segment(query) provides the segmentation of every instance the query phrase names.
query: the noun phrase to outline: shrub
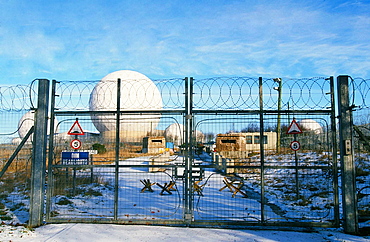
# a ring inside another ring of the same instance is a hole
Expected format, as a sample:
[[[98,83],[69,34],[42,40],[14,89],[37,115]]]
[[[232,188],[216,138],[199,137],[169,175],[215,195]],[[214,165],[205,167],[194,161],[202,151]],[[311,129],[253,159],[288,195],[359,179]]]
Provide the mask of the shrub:
[[[0,216],[0,219],[5,221],[6,220],[10,220],[14,219],[10,216],[6,215],[7,216]]]
[[[69,205],[74,203],[65,197],[61,197],[57,203],[55,204],[62,205]]]
[[[84,192],[84,196],[103,196],[103,194],[99,191],[94,190],[90,188],[88,190]]]
[[[98,151],[98,154],[103,154],[107,152],[106,148],[104,147],[106,146],[98,143],[96,143],[92,145],[92,147],[93,149]]]

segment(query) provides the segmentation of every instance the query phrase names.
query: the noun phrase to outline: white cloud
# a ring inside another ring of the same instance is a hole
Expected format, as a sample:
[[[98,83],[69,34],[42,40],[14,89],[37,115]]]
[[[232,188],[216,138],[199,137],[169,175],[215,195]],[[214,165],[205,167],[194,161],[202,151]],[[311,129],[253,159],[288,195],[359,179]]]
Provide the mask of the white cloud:
[[[301,1],[282,2],[260,1],[217,1],[213,4],[194,2],[186,4],[179,1],[161,4],[149,2],[144,6],[136,2],[107,4],[101,5],[93,1],[80,12],[81,3],[70,3],[63,7],[50,3],[33,13],[26,13],[13,23],[11,15],[22,14],[14,6],[7,16],[8,20],[0,24],[0,32],[3,37],[0,41],[1,49],[0,63],[15,62],[9,65],[8,75],[13,72],[26,73],[30,76],[42,73],[50,73],[51,78],[64,79],[94,79],[103,77],[109,72],[121,69],[130,69],[139,71],[149,76],[169,78],[174,76],[197,75],[242,75],[257,76],[261,75],[280,76],[307,76],[344,74],[345,73],[366,76],[370,75],[368,58],[370,54],[368,40],[370,36],[370,17],[362,12],[346,12],[358,7],[346,5],[339,6],[333,11],[333,3],[308,3]]]

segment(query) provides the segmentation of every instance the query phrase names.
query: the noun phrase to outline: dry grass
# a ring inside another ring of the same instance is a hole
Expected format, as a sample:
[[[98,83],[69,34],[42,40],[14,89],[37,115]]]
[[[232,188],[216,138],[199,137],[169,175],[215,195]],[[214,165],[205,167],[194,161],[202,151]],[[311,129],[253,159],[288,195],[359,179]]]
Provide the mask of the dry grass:
[[[25,146],[18,154],[6,171],[0,180],[1,184],[0,189],[0,195],[1,193],[0,200],[5,199],[9,193],[13,192],[16,187],[20,190],[24,189],[24,193],[28,191],[30,187],[30,179],[31,163],[32,151],[30,147]],[[16,145],[5,145],[3,144],[0,151],[0,169],[2,170],[7,163],[9,159],[13,154],[16,148]]]
[[[31,165],[32,150],[31,147],[25,147],[20,150],[20,151],[17,156],[13,161],[11,165],[8,167],[7,172],[13,173],[14,172],[20,172],[29,170]],[[16,145],[2,145],[1,149],[0,150],[0,167],[1,171],[2,169],[8,161],[9,159],[13,154],[16,149]]]
[[[3,199],[7,198],[8,194],[14,191],[15,187],[19,191],[23,191],[27,194],[30,188],[30,179],[31,175],[30,172],[8,172],[4,174],[5,175],[1,178],[0,195],[0,200]]]

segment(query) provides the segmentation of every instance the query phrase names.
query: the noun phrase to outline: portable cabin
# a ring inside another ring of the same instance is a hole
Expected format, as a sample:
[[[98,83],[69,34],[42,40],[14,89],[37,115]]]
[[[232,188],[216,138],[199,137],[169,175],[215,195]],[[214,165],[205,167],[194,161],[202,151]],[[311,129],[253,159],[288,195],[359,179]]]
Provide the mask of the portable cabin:
[[[249,132],[245,133],[236,133],[222,134],[218,134],[216,138],[216,152],[229,151],[239,151],[256,152],[260,152],[260,140],[261,140],[259,132]],[[263,144],[265,150],[276,150],[276,146],[277,132],[263,132]]]

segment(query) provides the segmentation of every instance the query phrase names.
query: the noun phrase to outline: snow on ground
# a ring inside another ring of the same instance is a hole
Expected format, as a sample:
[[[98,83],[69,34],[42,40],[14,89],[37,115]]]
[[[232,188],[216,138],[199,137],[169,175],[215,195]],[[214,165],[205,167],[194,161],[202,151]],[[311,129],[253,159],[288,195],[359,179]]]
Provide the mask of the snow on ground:
[[[260,242],[289,241],[300,242],[313,241],[317,242],[324,241],[340,241],[361,242],[370,241],[370,239],[352,235],[345,234],[336,230],[318,230],[315,232],[302,232],[269,230],[241,230],[221,229],[199,228],[177,227],[148,226],[128,225],[102,224],[48,224],[31,231],[23,227],[14,227],[6,225],[0,226],[0,241],[4,242],[9,241],[15,242],[18,241],[43,241],[54,242],[75,241],[82,242],[107,241],[111,242],[118,241],[147,241],[154,242],[158,241],[162,242],[171,241],[240,241],[249,242],[247,241]]]
[[[0,241],[77,241],[81,242],[88,241],[162,241],[184,240],[197,241],[355,241],[370,241],[370,237],[366,238],[344,234],[337,229],[326,229],[318,228],[313,232],[281,231],[281,229],[271,230],[239,230],[204,228],[170,227],[103,224],[48,224],[32,230],[27,229],[22,226],[13,226],[2,224],[0,228]],[[196,203],[195,217],[204,218],[207,214],[203,208],[214,208],[210,205],[215,202],[216,195],[222,197],[223,203],[223,210],[232,211],[239,207],[245,210],[245,205],[254,210],[259,206],[258,200],[252,197],[244,198],[238,194],[234,199],[227,191],[219,192],[219,189],[222,185],[222,176],[206,170],[206,177],[212,177],[205,186],[204,192],[205,196],[196,196],[200,199]],[[137,181],[140,175],[146,175],[142,178],[164,179],[161,183],[169,180],[167,176],[159,177],[136,168],[135,175],[135,180],[125,178],[125,183],[118,185],[122,190],[119,194],[124,195],[123,190],[129,191],[133,191],[141,196],[138,201],[130,202],[136,207],[121,207],[120,214],[126,214],[126,208],[130,216],[137,216],[141,213],[137,211],[140,206],[140,202],[145,204],[150,200],[152,205],[157,209],[155,214],[150,209],[148,214],[143,215],[149,218],[161,218],[158,208],[161,203],[158,186],[154,194],[137,192],[142,188],[142,184]],[[103,196],[84,196],[77,194],[69,199],[73,204],[62,205],[56,206],[56,216],[83,216],[97,212],[90,210],[92,204],[111,204],[112,196],[111,185],[101,185],[94,188],[92,183],[88,190],[95,189],[103,194]],[[266,184],[270,193],[266,194],[270,202],[278,206],[282,211],[286,211],[284,219],[291,217],[290,211],[294,212],[296,208],[284,203],[282,199],[275,199],[282,196],[279,185],[285,183],[275,178],[276,173],[271,182]],[[25,223],[28,213],[23,208],[17,208],[14,213],[17,220],[8,221],[7,224]],[[170,207],[177,209],[179,201],[178,194],[174,196],[165,196],[169,201]],[[321,215],[308,206],[298,206],[301,212],[317,216]],[[248,192],[258,191],[258,183],[252,180],[246,180],[246,186],[252,190]],[[113,179],[111,168],[101,168],[99,172],[106,173],[105,179],[109,181]],[[322,178],[318,177],[313,183],[318,186],[317,190],[323,191],[327,187],[323,186]],[[282,165],[290,160],[284,157],[269,160],[270,164],[278,161]],[[312,154],[307,154],[307,163],[320,160]],[[266,211],[277,219],[282,215],[272,212],[270,207],[266,206]],[[307,196],[311,197],[317,191],[309,187]],[[177,183],[177,188],[180,195],[182,188],[181,183]],[[326,196],[315,203],[322,203],[329,198]],[[135,165],[141,159],[145,160],[146,158],[134,158]],[[225,214],[218,214],[212,213],[212,216],[225,216]],[[56,196],[53,205],[62,196]],[[104,213],[111,213],[109,209],[100,211]],[[232,205],[231,209],[227,209],[226,205]],[[177,216],[182,214],[177,212],[173,214]],[[302,181],[301,185],[308,186]],[[159,211],[166,211],[164,207]],[[13,200],[12,194],[9,199]],[[169,212],[163,215],[168,216]],[[330,198],[332,194],[328,193]],[[125,163],[129,161],[121,161]]]
[[[158,183],[163,184],[173,179],[169,173],[148,173],[147,168],[128,167],[120,169],[119,200],[119,208],[118,215],[124,218],[137,219],[182,219],[181,202],[181,196],[184,187],[181,181],[176,181],[176,188],[173,196],[158,196],[159,191],[157,186],[155,193],[138,193],[143,186],[138,180],[149,179]],[[261,220],[260,188],[259,177],[244,180],[244,188],[249,197],[245,197],[238,193],[232,196],[227,189],[222,190],[224,176],[211,170],[205,170],[205,179],[198,185],[203,185],[203,197],[196,193],[194,218],[198,220],[209,220],[230,219],[255,222]],[[113,213],[114,190],[112,186],[114,178],[114,167],[100,167],[93,171],[100,174],[109,185],[91,184],[77,187],[72,195],[58,195],[53,198],[52,206],[53,216],[60,218],[69,218],[101,216],[110,217]],[[268,205],[264,207],[264,211],[269,220],[288,221],[294,219],[298,216],[314,219],[321,222],[331,217],[327,215],[332,206],[328,206],[328,209],[305,204],[294,205],[289,199],[286,204],[280,202],[285,195],[287,189],[285,183],[291,174],[288,170],[288,175],[279,176],[280,180],[276,179],[278,170],[274,170],[270,185],[265,184],[269,192],[265,194],[269,201]],[[318,198],[317,204],[327,204],[331,199],[326,196],[322,199],[316,196],[314,191],[320,191],[321,195],[327,188],[325,178],[321,176],[315,176],[315,190],[305,195],[309,197]],[[144,165],[149,157],[141,157],[120,161],[120,165]],[[199,163],[210,162],[211,157],[207,155],[195,161]],[[173,162],[182,162],[182,157],[177,157]],[[101,196],[90,196],[95,193]],[[284,159],[278,162],[283,163]],[[296,192],[293,197],[295,200]]]

